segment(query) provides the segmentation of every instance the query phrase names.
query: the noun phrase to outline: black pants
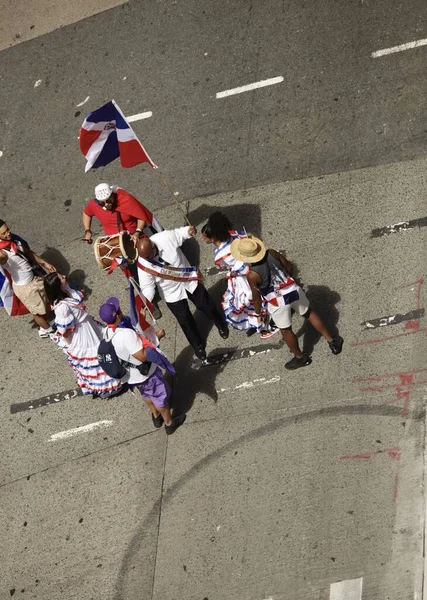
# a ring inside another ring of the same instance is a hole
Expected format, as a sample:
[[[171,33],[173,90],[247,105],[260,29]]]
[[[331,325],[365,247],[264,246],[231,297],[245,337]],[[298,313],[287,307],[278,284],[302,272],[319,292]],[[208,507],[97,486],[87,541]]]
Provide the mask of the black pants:
[[[187,300],[184,299],[176,302],[166,302],[169,308],[176,318],[184,333],[188,341],[194,349],[206,346],[206,342],[202,338],[188,304]],[[197,287],[193,293],[187,292],[188,297],[198,309],[205,313],[206,316],[213,321],[216,327],[221,328],[225,327],[225,320],[223,314],[218,309],[204,286],[199,283]]]

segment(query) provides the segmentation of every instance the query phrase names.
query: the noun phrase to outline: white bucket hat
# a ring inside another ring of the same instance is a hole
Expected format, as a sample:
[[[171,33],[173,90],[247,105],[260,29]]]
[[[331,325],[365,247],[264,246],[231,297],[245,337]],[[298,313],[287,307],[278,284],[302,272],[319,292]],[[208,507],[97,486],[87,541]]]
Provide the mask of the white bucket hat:
[[[95,188],[95,198],[99,201],[104,201],[108,199],[111,195],[113,191],[113,187],[106,183],[99,183]]]

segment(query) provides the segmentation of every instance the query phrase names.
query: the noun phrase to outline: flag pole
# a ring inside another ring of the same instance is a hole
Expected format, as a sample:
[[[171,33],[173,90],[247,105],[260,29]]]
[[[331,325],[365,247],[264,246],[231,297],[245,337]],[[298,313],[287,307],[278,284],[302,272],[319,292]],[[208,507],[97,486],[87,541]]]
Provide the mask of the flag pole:
[[[151,159],[147,153],[144,147],[135,133],[133,129],[128,122],[124,114],[113,98],[112,102],[114,106],[121,116],[123,120],[133,135],[135,140],[137,140],[147,160],[144,162],[148,162],[152,168],[158,172],[160,177],[163,184],[169,192],[173,200],[177,206],[181,211],[187,224],[191,227],[191,224],[186,213],[176,198],[172,188],[164,175]]]
[[[140,288],[138,284],[135,280],[133,276],[130,276],[128,279],[134,290],[139,296],[141,299],[145,309],[147,310],[154,324],[156,324],[156,320],[155,320],[153,315],[148,306],[144,296],[142,293]]]
[[[157,167],[156,166],[155,171],[157,171],[162,182],[165,187],[169,192],[172,198],[176,205],[182,213],[184,218],[188,225],[188,226],[192,226],[189,220],[186,212],[178,201],[174,193],[172,188],[166,178],[162,171]]]

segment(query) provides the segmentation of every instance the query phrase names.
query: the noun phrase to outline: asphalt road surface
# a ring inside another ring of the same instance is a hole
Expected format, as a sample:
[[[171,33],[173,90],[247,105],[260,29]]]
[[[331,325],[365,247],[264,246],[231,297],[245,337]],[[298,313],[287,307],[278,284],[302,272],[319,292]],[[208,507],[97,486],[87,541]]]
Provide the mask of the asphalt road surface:
[[[143,401],[130,393],[112,401],[85,399],[76,394],[76,382],[63,354],[48,340],[39,339],[29,317],[13,318],[0,311],[1,417],[0,460],[0,599],[96,600],[419,600],[423,597],[425,511],[425,403],[427,387],[425,304],[427,79],[427,5],[420,0],[350,0],[346,2],[157,0],[118,2],[32,2],[32,6],[1,0],[0,55],[0,217],[86,292],[88,310],[95,316],[107,295],[117,294],[127,307],[126,280],[117,273],[107,276],[95,263],[92,249],[82,242],[81,212],[97,183],[105,180],[128,189],[146,203],[166,227],[182,226],[184,220],[154,171],[147,166],[124,170],[117,164],[86,174],[76,138],[87,113],[114,97],[127,116],[141,115],[132,126],[198,228],[217,206],[228,212],[235,224],[262,237],[268,246],[285,251],[296,267],[314,308],[345,338],[343,354],[337,356],[295,315],[293,323],[314,363],[292,374],[283,369],[289,354],[277,335],[265,341],[233,331],[226,342],[196,313],[207,339],[211,366],[200,366],[165,305],[160,325],[168,332],[162,348],[177,366],[172,399],[175,412],[187,412],[187,423],[171,437],[154,429]],[[206,275],[206,284],[219,301],[224,287],[223,276],[214,270],[211,249],[200,241],[186,250]]]

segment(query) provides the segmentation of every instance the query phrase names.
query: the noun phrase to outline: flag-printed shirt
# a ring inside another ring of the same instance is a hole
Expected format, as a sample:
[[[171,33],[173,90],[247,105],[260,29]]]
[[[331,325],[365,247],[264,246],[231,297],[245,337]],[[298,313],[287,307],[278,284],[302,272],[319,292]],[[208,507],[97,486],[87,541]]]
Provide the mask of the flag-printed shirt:
[[[85,214],[90,217],[95,217],[99,220],[106,235],[115,235],[118,231],[117,212],[120,212],[121,230],[127,230],[131,235],[135,233],[137,226],[137,221],[141,220],[145,221],[147,225],[152,225],[153,217],[152,213],[132,195],[121,188],[116,189],[117,198],[113,210],[106,210],[97,203],[95,199],[90,200],[84,210]]]
[[[264,261],[250,265],[250,269],[258,274],[261,278],[259,289],[262,298],[273,306],[283,306],[288,304],[295,299],[295,294],[300,289],[292,277],[287,273],[282,265],[267,251]]]

